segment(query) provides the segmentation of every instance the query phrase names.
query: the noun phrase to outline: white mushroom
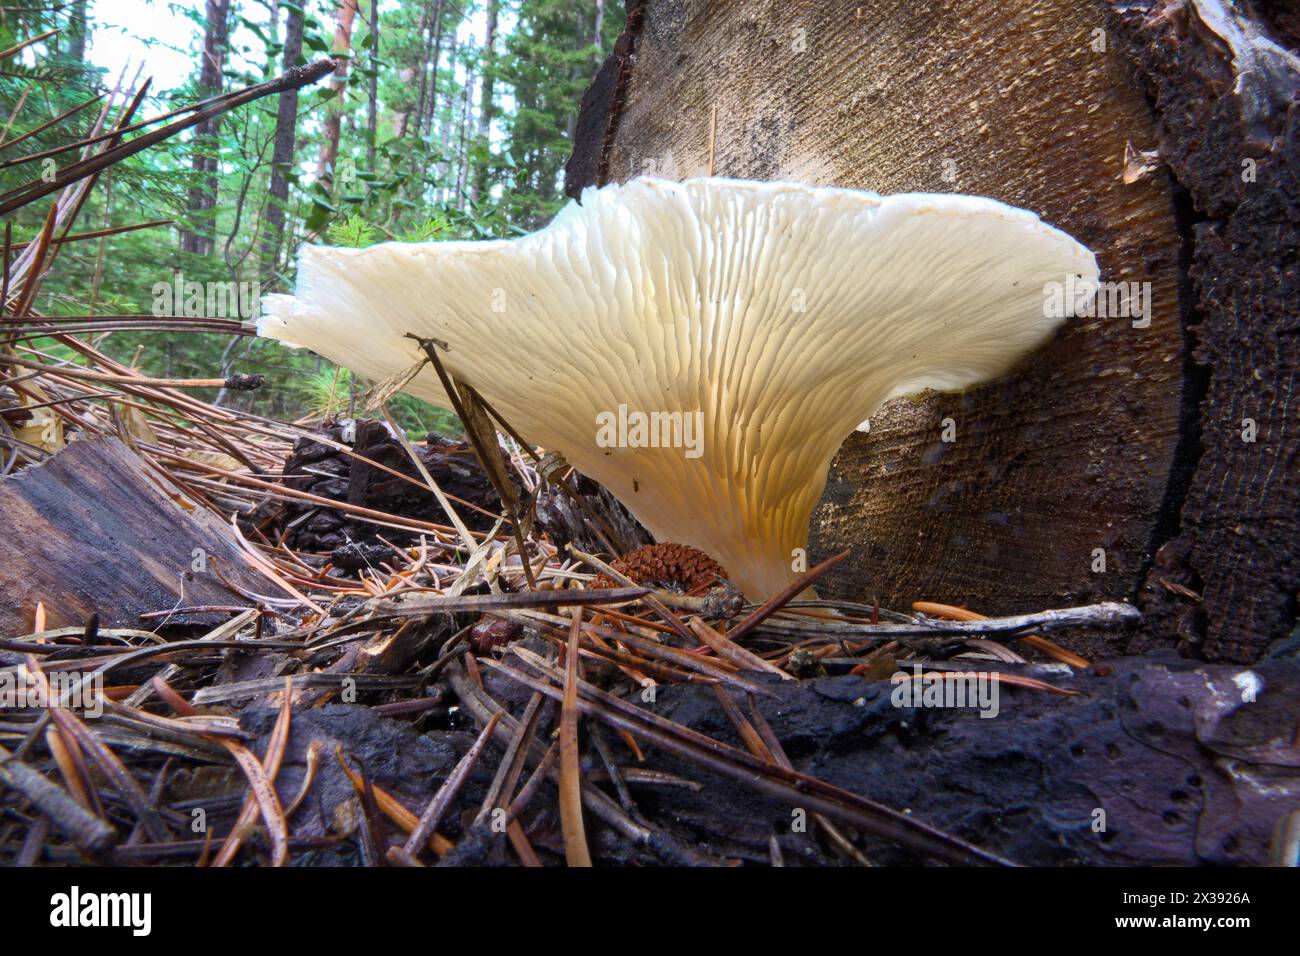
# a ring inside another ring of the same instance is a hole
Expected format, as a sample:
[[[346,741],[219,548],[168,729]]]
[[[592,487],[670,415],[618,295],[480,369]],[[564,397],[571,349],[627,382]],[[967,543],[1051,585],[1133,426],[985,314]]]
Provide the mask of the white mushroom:
[[[1097,266],[1090,251],[1032,214],[985,198],[914,193],[883,197],[869,192],[708,178],[679,183],[649,178],[587,191],[537,233],[511,240],[377,245],[361,249],[308,246],[301,252],[296,295],[267,297],[259,333],[313,350],[377,382],[413,366],[424,354],[406,332],[447,344],[441,360],[451,376],[473,387],[527,439],[553,451],[614,492],[658,539],[696,546],[723,564],[747,595],[761,598],[789,584],[832,458],[844,439],[891,397],[968,387],[996,377],[1049,338],[1064,317],[1045,305],[1045,286],[1095,288]],[[611,423],[638,422],[636,415],[683,413],[675,424],[702,424],[702,434],[668,434],[680,447],[627,447],[650,436],[631,430],[623,447],[604,447]],[[426,367],[405,390],[444,407],[450,406],[434,372]]]

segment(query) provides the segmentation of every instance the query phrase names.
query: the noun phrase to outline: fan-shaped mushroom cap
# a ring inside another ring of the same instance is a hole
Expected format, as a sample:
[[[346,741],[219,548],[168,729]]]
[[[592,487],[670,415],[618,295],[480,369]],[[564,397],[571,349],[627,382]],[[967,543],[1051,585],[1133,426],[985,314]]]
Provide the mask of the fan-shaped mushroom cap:
[[[308,246],[301,252],[296,295],[267,297],[258,332],[315,351],[375,381],[388,378],[418,362],[423,352],[405,333],[441,340],[446,370],[481,393],[527,439],[555,452],[615,493],[659,540],[691,544],[718,559],[749,596],[763,597],[793,581],[794,551],[805,547],[809,517],[823,489],[829,463],[843,440],[887,399],[928,389],[957,390],[994,378],[1047,339],[1064,318],[1045,306],[1045,285],[1077,276],[1080,288],[1096,284],[1097,266],[1089,250],[1028,212],[984,198],[921,194],[881,195],[850,190],[708,178],[679,183],[649,178],[587,191],[538,232],[513,240],[375,245],[360,249]],[[605,447],[621,407],[628,422],[638,413],[683,413],[682,425],[702,423],[702,434],[678,436],[687,447]],[[426,367],[405,390],[444,407],[450,405],[433,371]]]

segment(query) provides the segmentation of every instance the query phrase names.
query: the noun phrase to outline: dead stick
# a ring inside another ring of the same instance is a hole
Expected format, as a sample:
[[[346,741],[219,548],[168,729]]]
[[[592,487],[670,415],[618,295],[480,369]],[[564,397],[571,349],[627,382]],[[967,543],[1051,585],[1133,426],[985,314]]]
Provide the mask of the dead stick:
[[[0,745],[0,783],[19,792],[84,854],[95,857],[107,852],[117,840],[118,834],[114,828],[88,811],[63,789],[15,757],[9,750]]]
[[[656,745],[792,804],[823,812],[853,826],[954,863],[1008,865],[1008,861],[896,811],[816,778],[761,761],[749,754],[636,707],[585,682],[579,682],[580,694],[594,699],[579,699],[579,709],[611,724],[652,740]],[[482,661],[486,666],[556,700],[561,692],[551,684],[490,660]],[[516,646],[510,649],[517,654],[521,649]]]
[[[651,608],[681,637],[689,642],[693,640],[693,634],[680,619],[651,594],[647,593],[642,599]],[[571,542],[567,548],[573,556],[598,569],[619,583],[630,588],[638,585],[631,579],[593,555],[580,551]]]
[[[560,799],[561,825],[567,865],[574,867],[590,867],[592,863],[587,843],[581,808],[581,772],[578,733],[577,687],[579,680],[579,661],[578,644],[582,621],[582,608],[573,608],[572,623],[567,642],[560,724]]]
[[[811,569],[799,579],[789,585],[757,609],[725,635],[733,642],[738,642],[750,633],[760,624],[800,593],[808,588],[828,571],[847,557],[850,552],[846,550],[830,558]]]
[[[157,220],[141,223],[108,228],[82,233],[62,236],[52,240],[50,245],[58,245],[64,243],[111,236],[161,226],[172,225],[175,220]],[[25,242],[13,244],[13,249],[17,251],[25,249],[31,243]]]
[[[10,355],[2,355],[0,359],[0,364],[12,365],[41,371],[54,375],[107,383],[166,388],[249,388],[251,379],[260,379],[262,376],[234,376],[230,378],[198,379],[153,379],[140,376],[127,376],[98,372],[71,365],[56,365],[20,359]]]
[[[700,618],[696,617],[690,620],[689,625],[701,642],[712,649],[716,654],[743,669],[776,674],[784,680],[794,680],[793,676],[775,665],[734,643],[729,636],[723,635],[716,631]]]
[[[0,204],[0,216],[5,215],[44,196],[61,190],[68,185],[97,172],[204,121],[264,96],[310,85],[334,70],[335,62],[331,59],[323,59],[301,67],[291,69],[277,79],[250,87],[222,99],[184,119],[106,150],[87,159],[69,166],[47,183],[39,180],[5,194],[6,200]]]
[[[437,344],[434,340],[420,337],[407,333],[405,337],[411,338],[419,344],[432,364],[443,388],[451,401],[486,475],[493,485],[504,508],[509,509],[513,534],[526,579],[531,590],[536,590],[537,586],[523,541],[519,515],[512,505],[513,497],[509,489],[502,487],[484,444],[487,436],[481,436],[463,401],[458,389],[445,370],[437,353]]]

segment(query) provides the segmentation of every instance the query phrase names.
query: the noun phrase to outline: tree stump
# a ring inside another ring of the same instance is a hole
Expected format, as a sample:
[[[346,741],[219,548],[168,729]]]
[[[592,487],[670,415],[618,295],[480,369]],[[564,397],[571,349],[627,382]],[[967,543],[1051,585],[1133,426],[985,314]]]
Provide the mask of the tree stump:
[[[973,391],[890,403],[842,447],[814,520],[812,561],[848,547],[852,555],[821,587],[838,595],[899,606],[927,598],[996,613],[1109,599],[1138,600],[1147,617],[1132,650],[1168,643],[1210,659],[1249,661],[1293,628],[1300,517],[1296,266],[1300,227],[1296,125],[1300,70],[1295,54],[1297,18],[1260,3],[1252,20],[1219,0],[1168,3],[1151,0],[975,0],[941,7],[885,0],[846,4],[821,0],[629,0],[628,26],[584,98],[566,184],[568,193],[645,174],[682,178],[713,174],[868,189],[978,194],[1031,210],[1095,250],[1105,283],[1136,283],[1149,294],[1149,316],[1117,310],[1069,321],[1053,341],[1002,381]],[[1092,652],[1122,649],[1099,635]]]

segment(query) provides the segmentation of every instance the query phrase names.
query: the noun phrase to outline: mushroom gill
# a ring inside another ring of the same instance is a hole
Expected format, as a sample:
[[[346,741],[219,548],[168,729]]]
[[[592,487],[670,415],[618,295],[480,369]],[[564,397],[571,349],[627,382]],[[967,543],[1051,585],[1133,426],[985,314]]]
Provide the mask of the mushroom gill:
[[[1094,289],[1098,270],[1090,251],[1032,214],[989,199],[952,195],[903,194],[884,197],[870,192],[709,178],[678,182],[644,178],[585,192],[541,230],[517,239],[480,242],[387,243],[359,249],[306,246],[300,255],[296,294],[266,297],[259,334],[310,349],[377,382],[413,366],[424,354],[407,333],[446,343],[440,358],[449,374],[477,390],[527,439],[559,454],[620,498],[657,539],[695,546],[719,561],[748,596],[764,597],[791,583],[832,458],[846,436],[888,399],[929,389],[958,390],[995,378],[1049,338],[1071,308],[1052,310],[1044,290],[1052,283]],[[404,390],[443,407],[451,405],[434,372],[426,367]]]

